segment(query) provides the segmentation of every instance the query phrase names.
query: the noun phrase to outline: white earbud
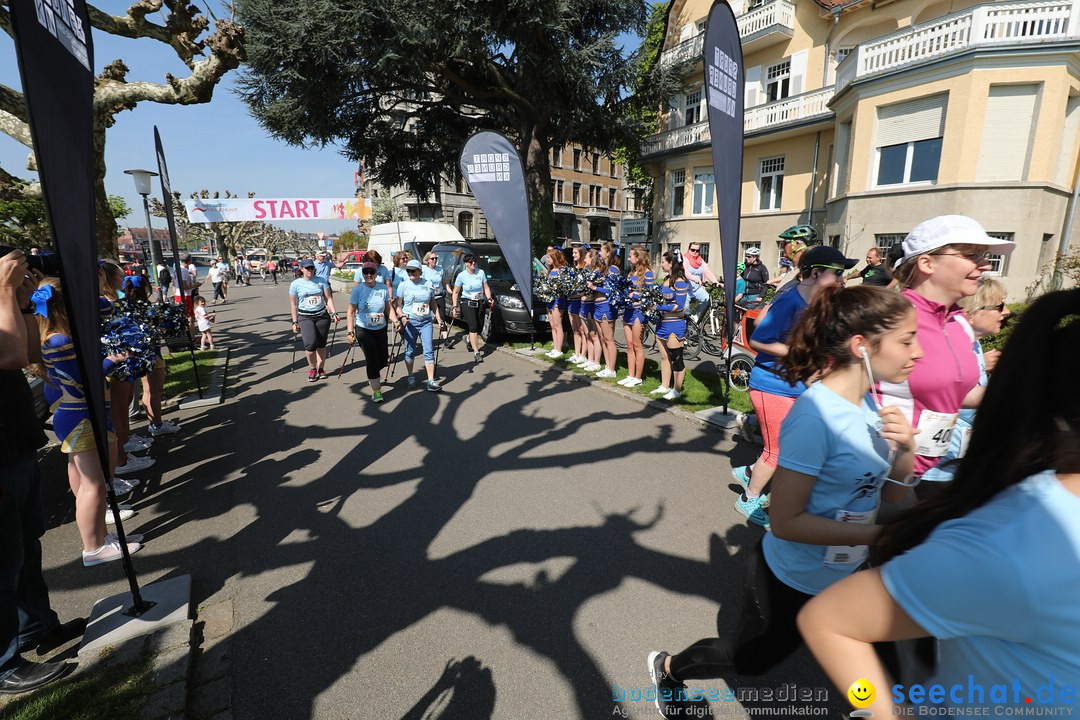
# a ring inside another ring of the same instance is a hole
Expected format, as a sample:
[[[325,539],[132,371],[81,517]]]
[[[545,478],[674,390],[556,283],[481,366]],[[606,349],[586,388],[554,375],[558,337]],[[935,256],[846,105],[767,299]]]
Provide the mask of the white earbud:
[[[862,358],[867,359],[867,352],[865,347],[863,346],[857,346],[857,350]]]

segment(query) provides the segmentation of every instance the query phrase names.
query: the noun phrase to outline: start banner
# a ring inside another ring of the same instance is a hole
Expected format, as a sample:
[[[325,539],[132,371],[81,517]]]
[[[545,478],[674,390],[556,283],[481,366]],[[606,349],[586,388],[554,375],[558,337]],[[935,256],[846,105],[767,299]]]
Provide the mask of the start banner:
[[[191,199],[184,201],[190,223],[243,222],[255,221],[270,222],[289,220],[359,220],[370,219],[372,215],[370,200],[363,198],[235,198]]]

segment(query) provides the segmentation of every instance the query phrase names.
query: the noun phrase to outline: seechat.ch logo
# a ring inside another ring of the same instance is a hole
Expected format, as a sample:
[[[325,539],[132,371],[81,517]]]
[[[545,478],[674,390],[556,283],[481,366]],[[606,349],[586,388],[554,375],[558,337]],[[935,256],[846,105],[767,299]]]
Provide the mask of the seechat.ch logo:
[[[948,686],[937,684],[926,685],[914,684],[907,686],[898,683],[891,687],[891,702],[897,706],[893,712],[897,715],[990,714],[990,708],[994,709],[993,715],[1056,715],[1055,708],[1071,715],[1071,706],[1076,702],[1076,691],[1071,685],[1056,685],[1052,676],[1032,692],[1025,692],[1020,680],[1015,678],[1010,683],[998,683],[986,686],[976,681],[974,675],[969,675],[966,684],[959,683]],[[865,708],[874,704],[876,693],[875,685],[861,677],[849,687],[847,695],[850,702],[857,709],[851,713],[851,717],[874,717],[873,713]],[[972,710],[979,707],[983,713],[950,713],[951,708]]]

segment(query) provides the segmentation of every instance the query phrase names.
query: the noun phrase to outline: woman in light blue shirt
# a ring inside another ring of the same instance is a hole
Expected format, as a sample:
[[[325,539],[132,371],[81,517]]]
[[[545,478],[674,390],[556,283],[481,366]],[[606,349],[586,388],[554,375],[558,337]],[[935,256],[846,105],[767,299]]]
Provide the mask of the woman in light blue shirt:
[[[433,292],[433,304],[439,307],[440,312],[446,313],[445,298],[447,291],[450,287],[445,281],[443,268],[438,262],[438,256],[433,252],[428,252],[424,257],[424,265],[422,269],[422,279],[429,284]],[[442,338],[433,338],[437,341]]]
[[[467,254],[464,258],[464,269],[457,276],[454,283],[453,308],[455,317],[463,317],[467,325],[475,362],[482,362],[483,358],[481,350],[479,332],[481,328],[483,308],[486,304],[490,312],[494,302],[485,272],[477,268],[477,259],[473,254]]]
[[[903,714],[902,704],[933,705],[937,715],[953,715],[951,708],[995,706],[991,715],[1065,714],[1054,709],[1075,707],[1080,670],[1080,384],[1075,381],[1076,358],[1080,356],[1080,288],[1044,295],[1025,311],[1003,350],[980,405],[970,443],[953,480],[926,501],[886,525],[875,545],[873,561],[885,565],[839,582],[806,605],[799,617],[799,628],[825,671],[841,689],[858,679],[873,683],[877,698],[867,707],[877,718]],[[925,637],[939,638],[935,675],[917,689],[889,676],[870,643]]]
[[[327,377],[324,367],[327,353],[326,347],[331,320],[336,324],[340,319],[335,307],[329,282],[315,275],[314,261],[306,257],[300,264],[301,277],[293,280],[290,284],[289,291],[293,333],[301,332],[309,368],[308,381],[313,382]]]
[[[382,283],[377,281],[377,266],[372,262],[365,262],[360,269],[365,282],[352,289],[348,313],[349,341],[359,343],[365,357],[366,373],[372,392],[373,403],[383,402],[380,376],[388,361],[387,321],[397,323],[397,318],[390,297],[390,290]]]
[[[914,433],[903,414],[895,407],[882,407],[871,394],[875,378],[896,382],[907,376],[921,355],[914,310],[906,298],[879,288],[861,286],[846,291],[835,286],[818,292],[788,338],[788,350],[780,369],[790,383],[822,375],[797,401],[782,426],[780,464],[773,478],[772,533],[767,534],[749,564],[739,634],[701,640],[675,656],[654,652],[647,663],[657,685],[657,698],[686,696],[685,680],[762,674],[791,655],[802,643],[795,623],[799,609],[823,589],[856,571],[881,528],[874,521],[881,498],[893,503],[914,497],[907,482],[914,463]],[[669,718],[682,710],[675,700],[660,712]]]
[[[410,259],[405,268],[409,278],[399,284],[395,301],[400,320],[404,349],[404,359],[408,374],[408,387],[412,388],[416,386],[416,379],[413,373],[413,361],[417,340],[422,342],[427,377],[426,390],[434,392],[442,390],[435,378],[435,372],[432,330],[432,316],[436,318],[441,328],[445,327],[443,323],[440,308],[433,303],[434,294],[431,288],[422,278],[420,261]]]

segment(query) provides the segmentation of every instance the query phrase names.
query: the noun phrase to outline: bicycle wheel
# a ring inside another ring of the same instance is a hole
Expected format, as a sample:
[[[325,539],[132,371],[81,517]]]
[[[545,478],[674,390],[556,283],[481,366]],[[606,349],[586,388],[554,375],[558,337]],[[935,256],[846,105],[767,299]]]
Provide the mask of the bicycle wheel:
[[[728,374],[729,382],[732,387],[742,391],[748,391],[749,377],[754,365],[754,361],[745,355],[739,354],[732,357],[730,364],[727,370]]]
[[[724,326],[722,314],[717,312],[715,316],[711,315],[706,317],[705,321],[701,328],[701,347],[706,353],[715,357],[723,357],[725,353],[725,347],[723,337],[723,330]]]
[[[701,350],[701,330],[696,321],[688,317],[686,334],[684,340],[684,358],[691,360],[695,360],[699,358]]]

